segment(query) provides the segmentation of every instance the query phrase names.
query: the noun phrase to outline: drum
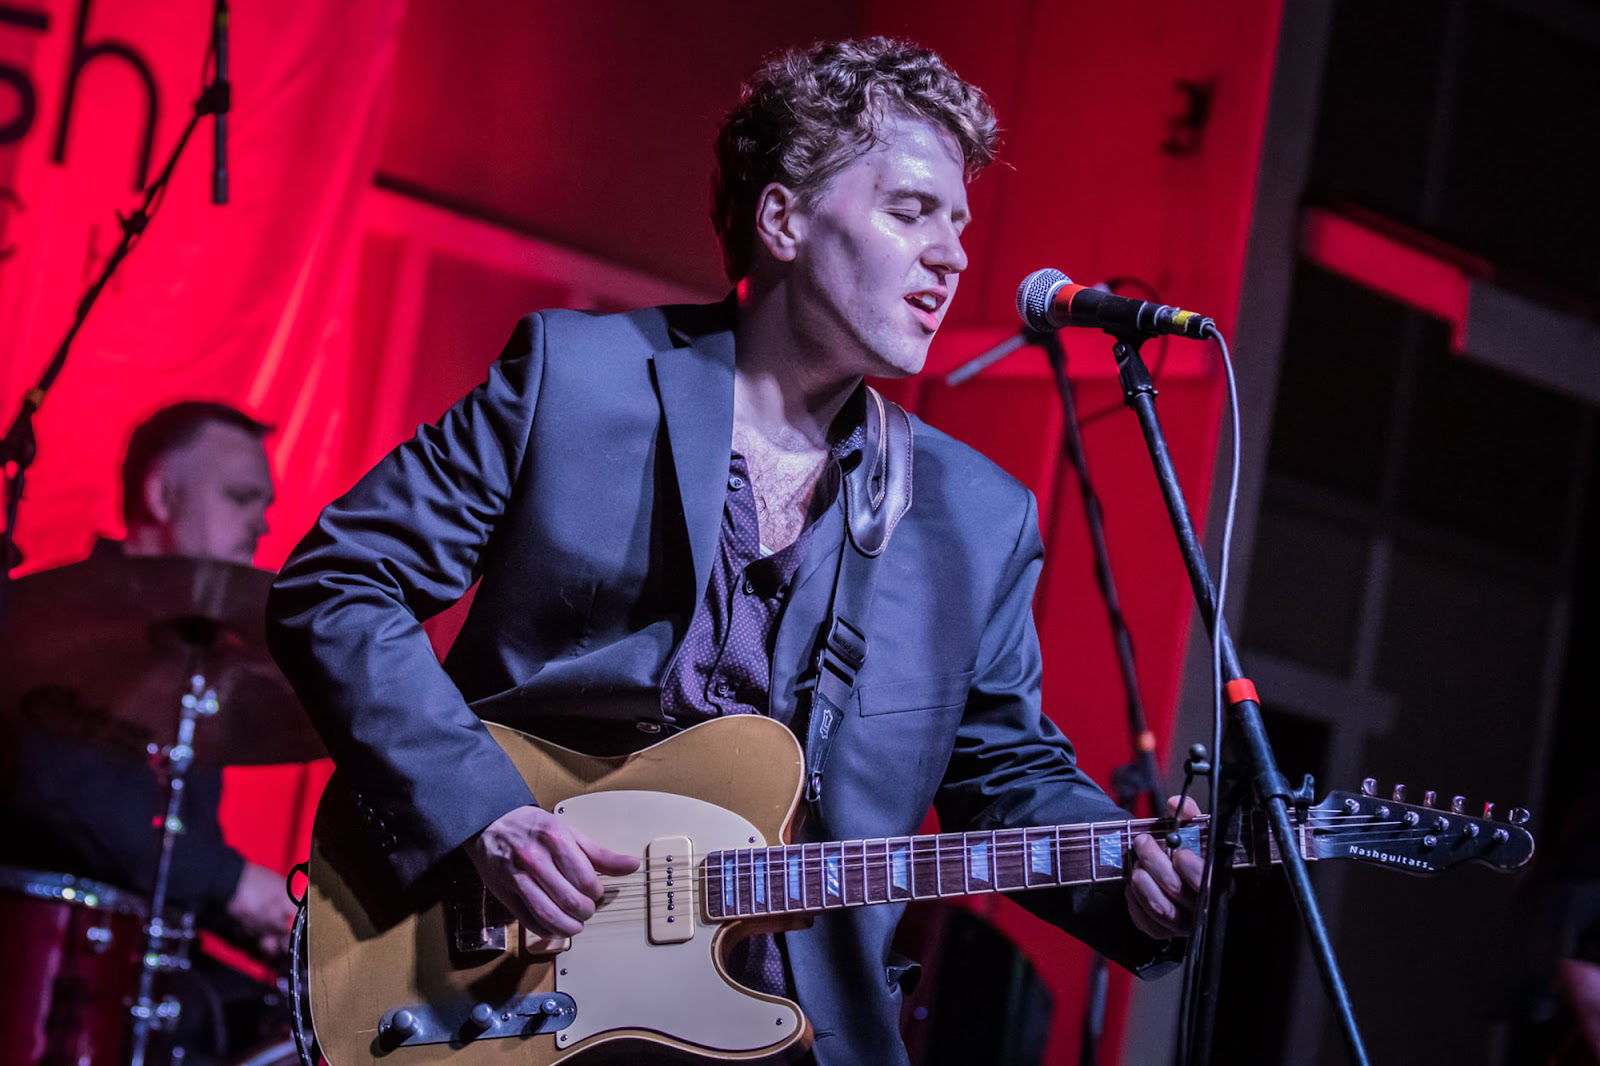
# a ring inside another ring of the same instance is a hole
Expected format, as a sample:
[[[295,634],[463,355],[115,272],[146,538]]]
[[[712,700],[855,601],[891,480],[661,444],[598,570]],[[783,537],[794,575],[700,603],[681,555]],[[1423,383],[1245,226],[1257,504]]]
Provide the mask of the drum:
[[[119,1066],[126,1058],[130,1028],[129,1008],[136,996],[144,942],[145,901],[131,893],[79,877],[0,866],[0,943],[5,943],[6,965],[0,969],[0,1059],[23,1066]]]

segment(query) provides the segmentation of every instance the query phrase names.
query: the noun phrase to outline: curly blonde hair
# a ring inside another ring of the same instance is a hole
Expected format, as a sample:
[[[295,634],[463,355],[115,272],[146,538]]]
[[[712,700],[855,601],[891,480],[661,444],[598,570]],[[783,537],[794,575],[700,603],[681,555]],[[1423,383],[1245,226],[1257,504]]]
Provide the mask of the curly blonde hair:
[[[968,182],[996,158],[999,136],[995,114],[984,93],[954,73],[938,54],[903,41],[880,36],[856,40],[820,43],[768,57],[743,83],[739,103],[726,116],[715,139],[715,169],[712,176],[711,218],[721,245],[725,271],[734,282],[748,275],[753,257],[756,201],[762,189],[774,181],[792,188],[808,206],[830,177],[876,145],[883,122],[901,116],[925,119],[949,131],[959,145]]]

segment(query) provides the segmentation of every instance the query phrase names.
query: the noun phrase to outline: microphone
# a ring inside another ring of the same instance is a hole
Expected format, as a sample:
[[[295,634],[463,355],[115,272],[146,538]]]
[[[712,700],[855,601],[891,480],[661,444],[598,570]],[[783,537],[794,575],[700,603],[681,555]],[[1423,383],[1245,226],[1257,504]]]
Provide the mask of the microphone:
[[[212,204],[223,205],[228,203],[227,128],[231,92],[228,77],[228,37],[229,15],[226,0],[217,0],[214,11],[212,30],[212,44],[215,65],[213,83],[209,90],[211,108],[214,118],[212,193]]]
[[[1041,334],[1067,327],[1098,328],[1114,335],[1131,333],[1143,336],[1170,334],[1201,340],[1215,327],[1212,319],[1170,306],[1114,295],[1099,289],[1075,284],[1060,270],[1045,268],[1033,272],[1022,281],[1017,294],[1017,310],[1025,326]]]

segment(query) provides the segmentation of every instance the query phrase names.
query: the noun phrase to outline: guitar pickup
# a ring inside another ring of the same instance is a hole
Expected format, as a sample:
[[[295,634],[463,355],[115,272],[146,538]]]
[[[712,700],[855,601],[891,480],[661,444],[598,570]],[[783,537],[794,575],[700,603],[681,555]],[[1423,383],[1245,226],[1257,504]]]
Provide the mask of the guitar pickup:
[[[647,845],[645,851],[646,890],[648,898],[648,939],[655,944],[681,943],[692,939],[695,931],[693,887],[693,855],[690,841],[686,836],[656,838]]]

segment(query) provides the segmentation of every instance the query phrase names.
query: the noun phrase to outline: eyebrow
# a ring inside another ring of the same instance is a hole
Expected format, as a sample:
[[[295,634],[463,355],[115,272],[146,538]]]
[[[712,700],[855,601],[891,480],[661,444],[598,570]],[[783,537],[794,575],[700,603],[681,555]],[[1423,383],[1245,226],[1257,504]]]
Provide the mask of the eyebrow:
[[[944,206],[944,201],[938,196],[928,191],[913,187],[904,186],[885,191],[882,198],[886,201],[909,199],[918,201],[924,210],[936,210]],[[957,208],[952,213],[952,218],[958,222],[970,222],[970,212],[964,208]]]

